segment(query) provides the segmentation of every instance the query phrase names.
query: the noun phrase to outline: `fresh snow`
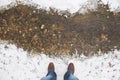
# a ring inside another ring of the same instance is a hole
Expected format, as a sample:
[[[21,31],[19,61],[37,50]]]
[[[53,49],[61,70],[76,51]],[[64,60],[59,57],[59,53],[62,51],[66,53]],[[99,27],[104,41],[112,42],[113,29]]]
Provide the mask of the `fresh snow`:
[[[47,74],[47,69],[49,62],[53,62],[55,65],[55,70],[57,74],[57,80],[63,80],[63,76],[66,71],[67,67],[70,62],[73,62],[75,66],[75,75],[81,80],[120,80],[120,51],[116,51],[118,50],[108,53],[110,54],[105,54],[100,56],[86,57],[82,55],[82,56],[75,57],[62,56],[60,57],[50,56],[43,54],[29,55],[27,52],[20,48],[18,48],[13,44],[8,44],[2,41],[0,41],[0,80],[39,80]]]
[[[71,12],[72,13],[73,13],[79,10],[82,12],[86,11],[82,9],[84,8],[82,7],[87,7],[85,6],[86,4],[88,8],[94,9],[95,7],[96,9],[97,3],[98,0],[0,0],[0,7],[6,6],[7,5],[11,3],[13,3],[13,4],[17,1],[22,3],[25,4],[34,4],[39,5],[38,8],[44,8],[48,9],[49,7],[56,8],[62,10],[67,10]],[[115,11],[119,6],[120,8],[120,0],[101,0],[104,1],[102,2],[106,4],[109,3],[110,5],[111,11]]]

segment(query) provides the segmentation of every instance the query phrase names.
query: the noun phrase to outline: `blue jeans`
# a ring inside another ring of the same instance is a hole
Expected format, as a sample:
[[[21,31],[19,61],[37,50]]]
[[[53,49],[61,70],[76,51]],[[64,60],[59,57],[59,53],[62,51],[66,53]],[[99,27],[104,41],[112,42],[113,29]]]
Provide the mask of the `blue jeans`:
[[[44,77],[40,80],[57,80],[57,76],[55,72],[53,71],[49,71],[46,76],[47,77]],[[64,76],[64,80],[80,80],[76,77],[75,77],[71,71],[67,71]]]
[[[79,80],[76,76],[75,77],[71,71],[67,71],[64,76],[64,80]]]
[[[46,76],[47,77],[44,77],[40,80],[57,80],[57,76],[55,72],[53,71],[49,71]]]

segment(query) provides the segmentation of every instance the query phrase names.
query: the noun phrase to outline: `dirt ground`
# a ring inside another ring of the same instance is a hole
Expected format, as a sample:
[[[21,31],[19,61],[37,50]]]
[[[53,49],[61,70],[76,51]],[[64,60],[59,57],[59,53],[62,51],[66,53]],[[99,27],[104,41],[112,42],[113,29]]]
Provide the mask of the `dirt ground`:
[[[115,50],[116,49],[120,50],[120,12],[115,13],[110,11],[110,10],[107,4],[106,5],[98,3],[98,7],[95,11],[91,10],[88,10],[88,12],[84,14],[81,14],[77,12],[72,14],[67,11],[61,11],[54,9],[50,8],[49,11],[42,9],[38,9],[34,6],[19,4],[16,6],[9,7],[9,9],[1,9],[0,12],[0,39],[2,40],[6,40],[17,45],[18,47],[22,47],[23,49],[28,51],[32,53],[37,52],[43,52],[47,54],[60,55],[64,54],[68,55],[72,55],[76,53],[79,54],[83,53],[86,55],[91,55],[98,52],[98,51],[102,51],[104,53]]]

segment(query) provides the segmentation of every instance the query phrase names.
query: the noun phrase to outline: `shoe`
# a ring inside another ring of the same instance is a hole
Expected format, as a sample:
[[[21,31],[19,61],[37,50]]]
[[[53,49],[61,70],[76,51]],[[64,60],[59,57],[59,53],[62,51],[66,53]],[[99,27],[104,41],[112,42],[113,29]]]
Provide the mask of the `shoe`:
[[[50,62],[48,66],[48,71],[54,71],[55,70],[54,65],[54,63]]]
[[[75,70],[74,65],[75,64],[71,63],[68,65],[68,69],[67,70],[72,72],[73,74]]]

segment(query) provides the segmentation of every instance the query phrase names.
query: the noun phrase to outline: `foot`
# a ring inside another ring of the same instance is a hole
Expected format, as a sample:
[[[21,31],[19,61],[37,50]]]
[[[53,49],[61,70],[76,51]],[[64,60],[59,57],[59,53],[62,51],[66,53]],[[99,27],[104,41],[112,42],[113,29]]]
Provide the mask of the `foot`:
[[[68,69],[67,70],[72,72],[73,74],[75,70],[74,65],[75,64],[71,63],[68,65]]]
[[[54,65],[54,63],[50,62],[48,66],[48,71],[54,71],[55,70]]]

